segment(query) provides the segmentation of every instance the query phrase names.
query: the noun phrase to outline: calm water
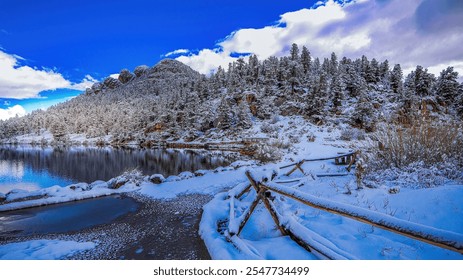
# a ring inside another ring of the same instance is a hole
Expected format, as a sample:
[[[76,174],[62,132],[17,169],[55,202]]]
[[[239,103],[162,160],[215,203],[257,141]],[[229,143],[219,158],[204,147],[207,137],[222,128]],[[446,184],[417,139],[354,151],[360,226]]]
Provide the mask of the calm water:
[[[193,171],[201,169],[213,169],[220,166],[227,166],[230,160],[226,159],[227,154],[200,152],[196,151],[161,149],[143,149],[93,148],[78,147],[74,148],[62,148],[22,146],[12,146],[0,146],[0,192],[5,193],[13,189],[20,189],[33,190],[55,185],[66,186],[73,183],[82,182],[90,183],[100,179],[106,181],[121,174],[126,171],[136,168],[146,175],[159,173],[165,176],[174,175],[184,171]]]
[[[97,225],[110,222],[123,215],[129,212],[133,212],[138,209],[138,205],[134,199],[117,196],[106,197],[98,198],[47,206],[1,213],[0,214],[0,237],[4,236],[13,235],[17,236],[35,234],[58,233],[62,233],[81,230]]]

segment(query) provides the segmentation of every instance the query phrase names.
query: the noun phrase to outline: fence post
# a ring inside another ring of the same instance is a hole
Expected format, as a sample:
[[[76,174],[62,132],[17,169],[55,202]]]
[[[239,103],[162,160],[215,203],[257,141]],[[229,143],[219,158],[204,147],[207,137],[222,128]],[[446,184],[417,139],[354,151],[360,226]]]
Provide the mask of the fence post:
[[[292,169],[287,173],[284,175],[288,176],[292,174],[292,173],[298,169],[304,174],[305,174],[303,168],[302,170],[301,166],[305,161],[306,160],[302,160],[298,162],[293,169]]]

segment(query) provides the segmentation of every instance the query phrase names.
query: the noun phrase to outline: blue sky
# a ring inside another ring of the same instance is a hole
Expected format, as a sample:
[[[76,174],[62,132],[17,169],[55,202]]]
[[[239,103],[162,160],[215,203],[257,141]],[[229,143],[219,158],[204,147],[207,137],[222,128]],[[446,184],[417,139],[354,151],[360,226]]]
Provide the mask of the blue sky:
[[[271,55],[285,55],[292,42],[307,46],[315,56],[326,57],[334,50],[339,56],[357,57],[365,53],[369,58],[387,59],[392,63],[401,63],[404,69],[411,69],[419,63],[437,74],[447,64],[463,71],[463,24],[463,0],[363,0],[341,1],[275,0],[259,1],[173,0],[167,1],[151,0],[114,1],[62,0],[33,1],[29,0],[0,0],[0,118],[26,112],[68,99],[96,81],[119,72],[123,67],[132,70],[137,66],[144,64],[151,66],[166,56],[175,58],[206,74],[220,65],[225,65],[237,58],[235,53],[256,53],[262,60]]]

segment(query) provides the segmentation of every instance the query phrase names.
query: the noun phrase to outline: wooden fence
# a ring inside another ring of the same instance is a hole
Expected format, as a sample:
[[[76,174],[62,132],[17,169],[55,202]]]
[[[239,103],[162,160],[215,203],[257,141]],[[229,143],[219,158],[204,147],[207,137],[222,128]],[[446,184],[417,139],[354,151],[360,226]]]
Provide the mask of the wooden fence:
[[[329,259],[354,258],[349,253],[340,251],[339,248],[327,248],[322,244],[315,242],[300,232],[292,230],[293,226],[289,226],[282,222],[282,218],[289,219],[279,213],[272,199],[273,194],[278,194],[292,199],[308,206],[358,221],[379,228],[414,239],[436,246],[463,254],[463,235],[426,226],[395,218],[388,215],[366,209],[319,198],[300,191],[296,187],[303,184],[297,184],[291,187],[282,185],[282,183],[298,182],[298,179],[282,181],[275,181],[275,176],[258,181],[247,170],[246,175],[249,182],[236,187],[233,194],[229,197],[230,201],[230,212],[228,232],[231,236],[239,236],[258,204],[262,201],[282,235],[287,235],[298,244],[307,250],[318,254]],[[305,173],[301,166],[304,162],[334,159],[336,163],[348,164],[349,171],[354,162],[357,153],[353,152],[336,156],[323,158],[303,160],[280,168],[294,167],[286,175],[290,174],[298,169]],[[257,195],[249,207],[239,217],[235,217],[235,199],[241,199],[243,195],[251,190],[252,187]],[[233,242],[233,238],[228,238],[229,242]]]

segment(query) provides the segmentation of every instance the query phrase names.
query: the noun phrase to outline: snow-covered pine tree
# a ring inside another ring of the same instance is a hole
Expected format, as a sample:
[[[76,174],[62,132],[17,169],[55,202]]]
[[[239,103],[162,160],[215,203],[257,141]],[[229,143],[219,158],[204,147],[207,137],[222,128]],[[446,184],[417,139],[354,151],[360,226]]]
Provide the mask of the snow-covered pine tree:
[[[374,117],[374,108],[371,102],[371,100],[366,90],[362,89],[359,93],[358,97],[358,101],[355,105],[354,111],[351,118],[351,124],[361,129],[365,129],[368,133],[374,131],[376,121]]]
[[[342,101],[344,97],[344,96],[343,92],[345,87],[343,83],[343,81],[339,74],[333,76],[330,88],[331,89],[332,99],[332,110],[334,113],[338,112],[338,108],[342,105]]]
[[[329,94],[328,74],[322,71],[319,77],[318,81],[315,82],[312,93],[307,100],[306,107],[306,114],[316,121],[318,122],[322,118],[321,115],[328,100]]]
[[[303,70],[304,75],[307,76],[307,75],[310,71],[311,65],[311,58],[310,53],[306,46],[303,46],[301,53],[301,62]]]
[[[236,111],[237,120],[236,127],[240,129],[247,129],[251,127],[252,127],[251,113],[248,105],[245,100],[242,100],[236,107],[237,113]]]
[[[275,56],[271,56],[261,64],[263,64],[263,70],[265,90],[264,91],[265,96],[273,96],[277,88],[277,84],[278,82],[277,80],[279,64],[279,60]]]
[[[458,94],[457,95],[455,105],[456,103],[456,108],[457,112],[462,119],[463,117],[463,83],[460,83],[458,90]]]
[[[297,44],[293,43],[290,50],[290,59],[293,61],[298,61],[299,59],[299,48]]]
[[[364,76],[367,83],[377,83],[379,80],[379,65],[378,61],[374,58],[370,61],[371,62],[367,64]]]
[[[329,72],[328,72],[331,77],[333,77],[337,74],[338,70],[338,60],[336,54],[333,52],[332,51],[329,63]]]
[[[221,66],[219,66],[216,72],[213,74],[211,78],[212,88],[215,93],[219,93],[221,89],[225,87],[226,85],[226,74],[224,70]]]
[[[240,77],[236,68],[236,63],[230,63],[228,68],[227,77],[227,92],[229,93],[233,93],[239,91],[240,91],[241,86],[240,83]]]
[[[429,96],[432,94],[432,90],[435,79],[434,75],[430,73],[428,73],[428,69],[423,69],[423,67],[419,65],[415,69],[414,74],[414,78],[415,94],[418,96],[422,97]]]
[[[383,83],[385,85],[389,86],[390,80],[390,69],[389,62],[386,58],[386,60],[382,62],[379,66],[379,78]]]
[[[390,86],[394,93],[398,93],[400,96],[403,92],[403,73],[400,64],[396,64],[390,74]]]
[[[460,84],[458,82],[458,72],[454,71],[454,67],[448,67],[441,71],[439,76],[435,84],[435,90],[437,95],[441,101],[449,105],[453,105],[457,98]]]
[[[345,72],[342,77],[343,77],[343,83],[345,84],[346,88],[346,89],[351,97],[357,97],[361,94],[360,93],[366,90],[367,85],[365,80],[361,74],[361,72],[356,71],[355,67],[353,63],[347,63],[349,64],[345,64],[343,68]]]
[[[246,83],[257,88],[260,74],[259,67],[259,61],[256,55],[252,55],[249,57],[248,64],[248,72],[246,75]]]
[[[217,112],[216,127],[223,130],[227,130],[231,128],[234,123],[233,118],[233,114],[228,100],[224,97],[223,96],[218,107]]]

